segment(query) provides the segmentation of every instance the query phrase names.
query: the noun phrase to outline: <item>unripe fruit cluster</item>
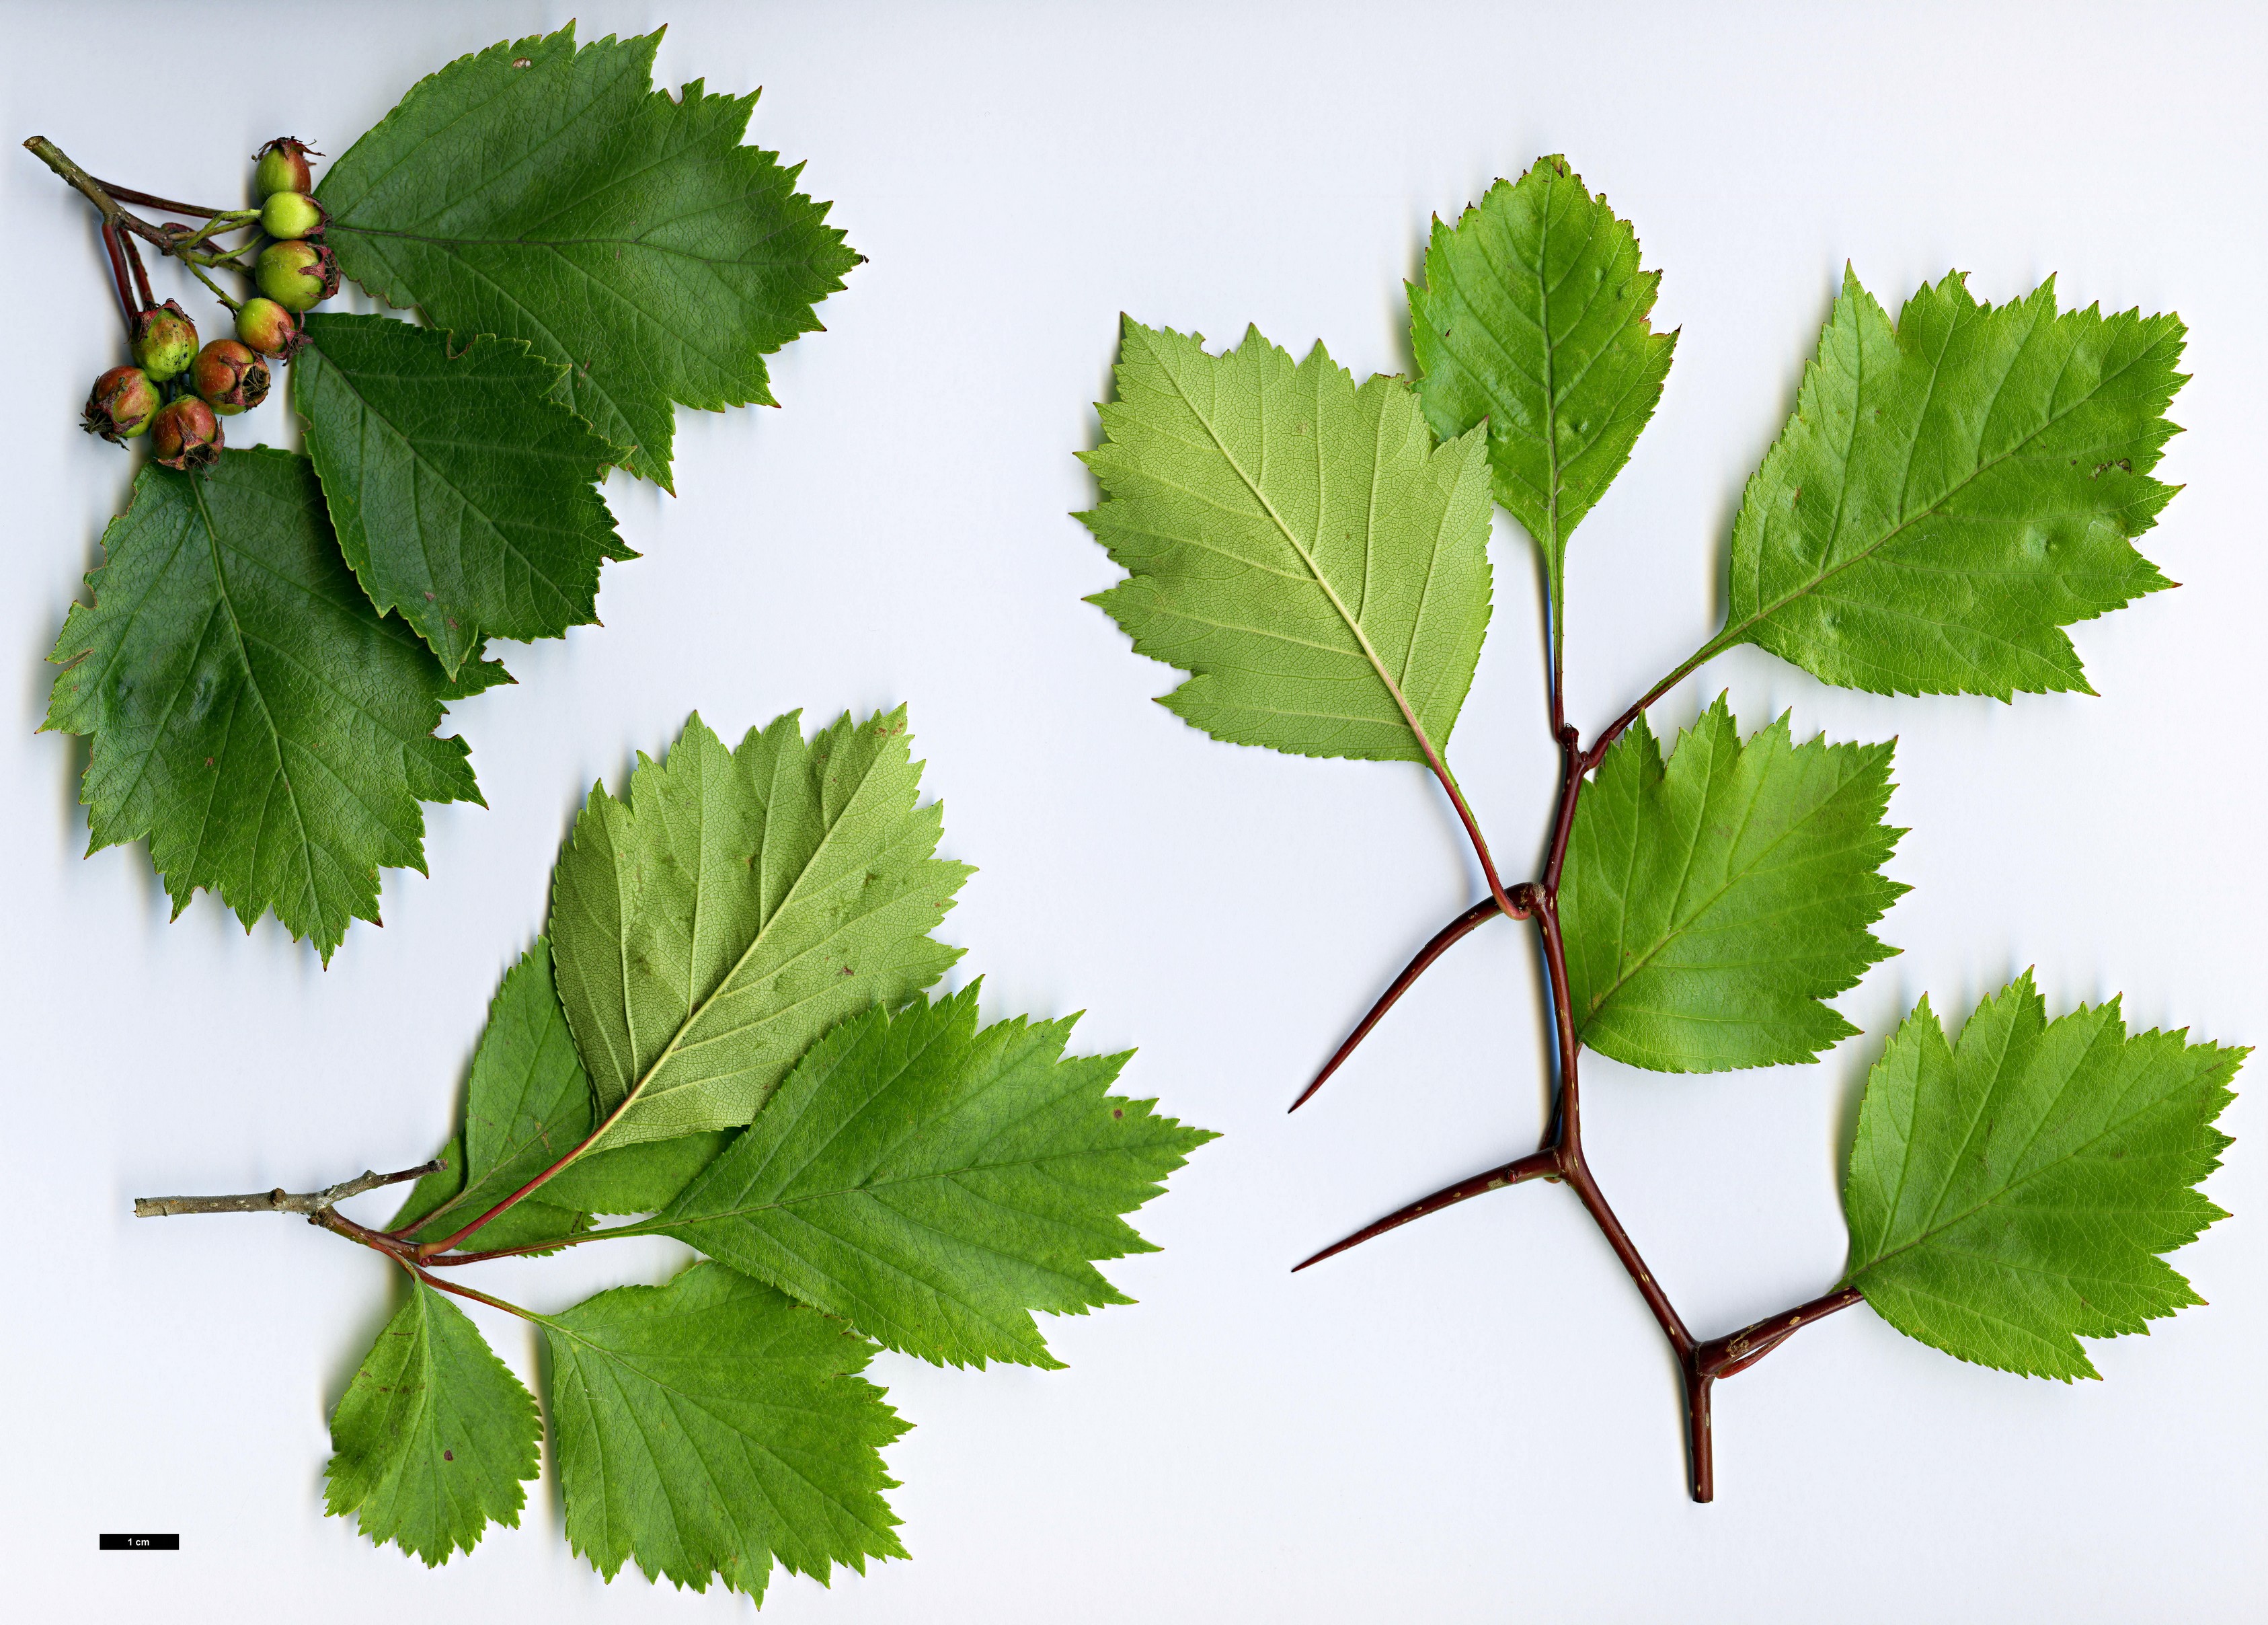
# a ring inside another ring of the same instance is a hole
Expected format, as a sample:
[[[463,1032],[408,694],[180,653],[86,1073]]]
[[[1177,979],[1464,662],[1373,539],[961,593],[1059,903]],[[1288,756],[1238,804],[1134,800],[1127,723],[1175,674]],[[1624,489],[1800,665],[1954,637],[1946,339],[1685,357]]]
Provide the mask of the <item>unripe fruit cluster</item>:
[[[254,276],[263,297],[288,312],[303,312],[335,293],[339,284],[338,265],[328,247],[304,240],[320,235],[328,223],[327,211],[308,195],[312,181],[307,144],[291,137],[279,137],[267,144],[258,154],[254,186],[261,202],[261,228],[275,240],[258,255]]]
[[[305,240],[321,235],[328,212],[308,195],[313,182],[307,145],[293,137],[277,137],[255,154],[254,188],[261,201],[260,225],[273,240],[258,256],[253,273],[261,292],[236,309],[236,336],[200,346],[195,324],[174,300],[139,312],[130,324],[134,365],[114,367],[98,378],[84,410],[85,429],[119,444],[147,433],[158,462],[179,470],[202,469],[217,462],[225,441],[219,419],[260,405],[271,384],[267,358],[287,358],[305,342],[298,316],[339,288],[339,269],[328,246]]]

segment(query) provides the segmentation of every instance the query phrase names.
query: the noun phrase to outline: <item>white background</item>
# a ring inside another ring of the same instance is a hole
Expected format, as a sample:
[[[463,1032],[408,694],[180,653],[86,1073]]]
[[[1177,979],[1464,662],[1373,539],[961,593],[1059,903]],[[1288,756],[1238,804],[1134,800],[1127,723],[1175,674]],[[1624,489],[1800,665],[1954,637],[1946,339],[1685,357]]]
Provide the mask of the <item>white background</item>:
[[[2235,1216],[2180,1254],[2209,1307],[2091,1349],[2107,1380],[2066,1386],[1958,1364],[1861,1308],[1719,1390],[1719,1502],[1685,1498],[1673,1367],[1630,1284],[1563,1188],[1535,1186],[1469,1204],[1298,1278],[1287,1266],[1446,1181],[1532,1149],[1541,1116],[1536,1009],[1527,944],[1507,927],[1469,941],[1308,1111],[1282,1111],[1309,1071],[1417,943],[1476,893],[1442,805],[1413,769],[1307,761],[1210,742],[1148,701],[1172,685],[1084,597],[1116,572],[1068,513],[1094,499],[1074,453],[1092,444],[1120,310],[1231,342],[1251,321],[1295,351],[1319,336],[1359,375],[1407,367],[1403,280],[1429,219],[1562,150],[1632,220],[1663,276],[1657,324],[1683,330],[1654,425],[1575,542],[1570,571],[1572,713],[1609,717],[1717,626],[1722,547],[1846,261],[1893,306],[1949,265],[1996,300],[2056,273],[2067,304],[2179,310],[2192,329],[2163,473],[2188,487],[2143,544],[2184,584],[2074,634],[2101,698],[1891,700],[1826,689],[1752,650],[1705,670],[1657,713],[1674,729],[1728,685],[1750,728],[1792,706],[1799,735],[1899,739],[1892,874],[1915,888],[1880,927],[1904,956],[1879,966],[1839,1007],[1868,1032],[1810,1066],[1709,1078],[1646,1075],[1594,1060],[1588,1139],[1604,1185],[1688,1318],[1705,1336],[1825,1289],[1844,1248],[1836,1191],[1858,1089],[1882,1033],[1923,991],[1964,1015],[1978,996],[2036,964],[2051,1009],[2123,992],[2135,1024],[2262,1039],[2262,14],[2249,7],[775,6],[580,7],[583,38],[671,23],[659,81],[764,91],[752,138],[809,163],[803,180],[870,260],[777,361],[778,411],[680,414],[674,499],[617,475],[607,488],[637,561],[606,572],[605,626],[505,654],[520,683],[460,706],[487,809],[429,812],[430,878],[394,872],[328,972],[270,921],[247,934],[213,898],[169,923],[143,848],[83,861],[82,748],[36,733],[50,675],[42,663],[135,460],[78,432],[88,380],[120,358],[91,213],[26,155],[1,162],[9,467],[0,549],[0,937],[8,1059],[0,1342],[0,1608],[20,1619],[725,1619],[746,1602],[625,1575],[609,1588],[565,1547],[548,1475],[519,1530],[432,1573],[319,1510],[328,1415],[394,1289],[377,1258],[298,1224],[259,1216],[137,1222],[135,1194],[309,1186],[428,1156],[446,1133],[483,1010],[501,971],[540,928],[556,846],[593,780],[660,750],[694,708],[731,735],[801,705],[809,721],[909,699],[948,852],[981,868],[946,932],[989,1015],[1086,1011],[1088,1050],[1138,1045],[1133,1091],[1225,1134],[1140,1216],[1164,1252],[1112,1267],[1139,1304],[1048,1328],[1069,1370],[944,1372],[886,1355],[873,1369],[917,1429],[889,1453],[910,1560],[834,1584],[776,1577],[767,1611],[791,1621],[2251,1619],[2267,1584],[2268,1118],[2249,1089],[2223,1121],[2238,1137],[2208,1189]],[[425,72],[568,5],[10,6],[0,11],[0,124],[54,137],[97,172],[165,194],[235,198],[246,153],[280,130],[335,154]],[[1548,811],[1527,543],[1499,519],[1496,626],[1452,754],[1509,869],[1524,868]],[[482,1284],[546,1310],[678,1267],[666,1244],[499,1267]],[[178,1555],[98,1555],[101,1529],[180,1531]],[[297,443],[280,403],[230,424],[237,442]],[[476,1311],[500,1354],[532,1379],[527,1329]]]

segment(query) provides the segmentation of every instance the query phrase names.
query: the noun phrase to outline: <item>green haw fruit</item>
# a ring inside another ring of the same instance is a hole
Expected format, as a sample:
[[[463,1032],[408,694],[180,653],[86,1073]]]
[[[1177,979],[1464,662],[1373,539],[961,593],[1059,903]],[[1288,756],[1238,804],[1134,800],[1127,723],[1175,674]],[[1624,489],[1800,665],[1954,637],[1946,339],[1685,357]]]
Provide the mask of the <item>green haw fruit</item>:
[[[190,370],[190,382],[195,392],[218,416],[235,415],[261,403],[269,389],[269,373],[264,362],[242,343],[224,339],[207,343],[198,354]]]
[[[131,346],[136,365],[153,381],[163,382],[179,375],[188,368],[197,351],[199,340],[195,325],[176,301],[169,299],[162,306],[143,309],[133,320]]]
[[[284,192],[306,193],[311,190],[312,176],[307,158],[312,150],[306,144],[294,137],[279,137],[264,144],[255,154],[254,192],[262,201],[273,195]]]
[[[304,342],[298,317],[271,299],[256,297],[245,302],[237,312],[235,326],[239,341],[254,351],[270,358],[289,358]]]
[[[288,311],[303,312],[336,292],[340,280],[336,262],[328,247],[298,240],[273,243],[261,252],[255,265],[255,278],[262,294]]]
[[[144,433],[162,404],[158,389],[144,372],[132,366],[122,366],[105,372],[96,381],[84,410],[85,430],[118,444]]]
[[[272,238],[284,240],[302,239],[320,232],[328,220],[327,211],[311,197],[298,191],[280,191],[269,196],[261,207],[260,221],[262,230]]]
[[[223,441],[222,428],[211,408],[202,400],[191,395],[175,400],[160,408],[151,424],[150,437],[156,459],[166,467],[183,471],[204,469],[217,462]]]

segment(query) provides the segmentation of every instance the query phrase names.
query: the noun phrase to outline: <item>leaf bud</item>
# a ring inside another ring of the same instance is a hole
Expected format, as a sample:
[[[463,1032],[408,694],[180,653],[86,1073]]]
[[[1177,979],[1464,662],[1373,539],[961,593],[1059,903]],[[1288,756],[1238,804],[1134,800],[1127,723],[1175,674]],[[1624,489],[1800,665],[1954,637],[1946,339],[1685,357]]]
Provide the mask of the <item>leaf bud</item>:
[[[135,315],[130,343],[136,363],[152,381],[163,382],[183,373],[195,355],[199,342],[195,326],[175,300],[168,299],[163,306],[145,308]]]
[[[252,351],[270,358],[289,358],[305,342],[298,317],[274,300],[257,296],[245,302],[236,313],[237,337]]]
[[[205,469],[218,461],[223,440],[221,426],[210,407],[202,400],[190,395],[175,400],[160,408],[151,423],[150,437],[157,460],[166,467],[183,471]]]
[[[84,410],[85,431],[120,444],[145,432],[162,404],[158,388],[143,371],[131,366],[122,366],[105,372],[97,379]]]
[[[262,294],[288,311],[303,312],[335,293],[339,285],[339,270],[329,247],[298,240],[272,243],[260,253],[255,266],[255,278]]]
[[[262,145],[255,154],[254,193],[261,200],[282,192],[306,193],[312,189],[312,173],[306,159],[313,149],[296,137],[278,137]]]
[[[301,239],[320,233],[328,223],[328,211],[313,198],[298,191],[280,191],[269,196],[262,205],[260,217],[261,227],[272,238],[285,240]]]
[[[197,356],[189,373],[194,391],[220,416],[233,415],[260,404],[269,390],[269,373],[264,362],[245,345],[234,340],[223,339],[206,344]]]

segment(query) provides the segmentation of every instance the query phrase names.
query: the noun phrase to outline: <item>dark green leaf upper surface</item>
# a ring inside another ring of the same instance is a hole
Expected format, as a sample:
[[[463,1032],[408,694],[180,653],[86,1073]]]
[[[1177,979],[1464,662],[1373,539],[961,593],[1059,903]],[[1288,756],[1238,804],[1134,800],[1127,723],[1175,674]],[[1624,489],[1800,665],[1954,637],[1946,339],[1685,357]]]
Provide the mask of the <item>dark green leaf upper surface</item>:
[[[1085,457],[1108,499],[1080,518],[1130,578],[1095,597],[1145,654],[1193,674],[1161,703],[1213,737],[1305,755],[1419,762],[1446,745],[1470,682],[1489,619],[1491,580],[1485,550],[1490,523],[1485,453],[1477,432],[1436,447],[1405,381],[1377,375],[1359,388],[1319,344],[1299,364],[1253,330],[1234,351],[1208,356],[1201,339],[1126,321],[1116,373],[1118,400],[1100,408],[1106,439]]]
[[[2231,1097],[2228,1084],[2246,1052],[2156,1030],[2128,1035],[2116,1000],[2048,1022],[2029,972],[1978,1008],[1951,1044],[1925,997],[1869,1074],[1844,1194],[1852,1235],[1847,1280],[1898,1330],[1963,1359],[2021,1373],[2069,1378],[2098,1375],[2076,1339],[2143,1332],[2148,1321],[2203,1300],[2158,1255],[2184,1245],[2224,1213],[2196,1189],[2230,1141],[2212,1126]]]
[[[378,615],[339,554],[313,472],[306,457],[263,449],[230,451],[201,476],[144,464],[129,506],[105,532],[106,565],[89,577],[95,602],[72,608],[51,658],[66,667],[55,680],[46,726],[92,737],[85,788],[93,849],[145,838],[178,912],[197,888],[214,889],[247,927],[269,908],[293,934],[311,940],[328,960],[352,918],[377,920],[379,866],[423,867],[422,801],[480,800],[462,740],[434,736],[446,698],[501,678],[501,668],[469,661],[454,683],[406,625]]]
[[[413,1282],[408,1302],[382,1331],[332,1416],[333,1456],[327,1469],[326,1511],[335,1517],[357,1512],[361,1533],[378,1543],[395,1542],[431,1567],[475,1547],[490,1520],[517,1527],[525,1496],[522,1482],[537,1477],[540,1425],[533,1397],[490,1349],[473,1324],[438,1292]]]
[[[595,484],[609,461],[608,446],[554,398],[563,371],[518,341],[482,336],[453,349],[449,336],[387,318],[315,312],[305,320],[309,342],[291,365],[292,396],[344,555],[379,611],[398,610],[453,673],[490,637],[531,641],[593,620],[600,562],[628,558]]]
[[[416,306],[435,329],[519,338],[563,368],[557,397],[590,422],[632,471],[668,485],[674,403],[712,409],[772,401],[763,357],[819,325],[813,308],[858,260],[818,203],[794,189],[798,167],[740,143],[755,98],[706,94],[697,80],[674,98],[651,86],[657,35],[575,47],[572,25],[548,36],[500,43],[431,74],[327,171],[317,193],[332,217],[327,238],[344,273],[396,307]]]
[[[1152,1249],[1120,1215],[1146,1202],[1193,1149],[1213,1136],[1107,1092],[1127,1057],[1064,1057],[1071,1021],[977,1026],[976,986],[932,1004],[917,1001],[895,1016],[879,1008],[836,1028],[811,1051],[760,1115],[650,1226],[850,1322],[890,1348],[960,1365],[998,1360],[1055,1367],[1030,1311],[1073,1313],[1126,1300],[1091,1263]]]
[[[1892,954],[1867,929],[1907,888],[1879,874],[1904,831],[1885,825],[1892,745],[1794,743],[1786,714],[1743,744],[1723,696],[1683,735],[1666,764],[1642,715],[1609,751],[1579,802],[1560,892],[1571,995],[1582,1042],[1628,1064],[1662,1071],[1706,1071],[1803,1061],[1857,1030],[1822,1001],[1852,986],[1867,966]]]
[[[1541,159],[1518,181],[1499,181],[1452,226],[1435,219],[1425,262],[1425,285],[1410,289],[1412,343],[1420,374],[1418,395],[1429,423],[1444,439],[1462,435],[1485,421],[1494,493],[1543,550],[1553,602],[1560,602],[1565,541],[1621,469],[1658,403],[1671,361],[1676,335],[1653,333],[1649,323],[1660,274],[1641,270],[1635,233],[1555,155]]]
[[[863,1572],[866,1557],[904,1556],[881,1491],[894,1487],[879,1453],[907,1427],[860,1374],[876,1348],[839,1324],[718,1264],[700,1264],[660,1288],[627,1287],[603,1292],[543,1324],[553,1362],[550,1402],[570,1544],[610,1579],[633,1557],[646,1574],[704,1591],[712,1574],[731,1588],[761,1599],[772,1562],[825,1582],[836,1563]]]
[[[936,980],[959,955],[930,937],[969,869],[933,856],[941,831],[941,809],[917,806],[919,779],[902,709],[855,724],[847,714],[806,743],[797,713],[783,716],[731,750],[695,716],[663,763],[640,757],[623,800],[595,787],[555,871],[551,936],[558,988],[602,1113],[620,1112],[608,1147],[745,1125],[812,1043],[837,1022],[878,1003],[897,1003]]]
[[[2057,313],[2052,282],[2006,306],[1979,305],[1955,274],[1916,293],[1896,325],[1848,272],[1814,361],[1806,367],[1794,414],[1749,485],[1733,534],[1728,623],[1716,646],[1750,641],[1834,683],[1886,693],[2091,691],[2064,626],[2099,616],[2170,584],[2132,547],[2174,492],[2150,475],[2175,427],[2167,419],[2185,329],[2172,314]]]
[[[710,1131],[601,1149],[578,1158],[542,1189],[552,1200],[588,1214],[610,1215],[649,1214],[663,1209],[690,1180],[721,1152],[730,1137],[728,1131]]]
[[[396,1229],[417,1221],[413,1238],[425,1244],[445,1238],[510,1195],[583,1141],[591,1128],[591,1090],[554,989],[549,942],[541,937],[508,971],[494,1000],[470,1072],[463,1128],[441,1154],[449,1167],[419,1182],[394,1222]],[[555,1178],[479,1230],[463,1245],[490,1250],[570,1235],[587,1226],[584,1210],[564,1200]]]

